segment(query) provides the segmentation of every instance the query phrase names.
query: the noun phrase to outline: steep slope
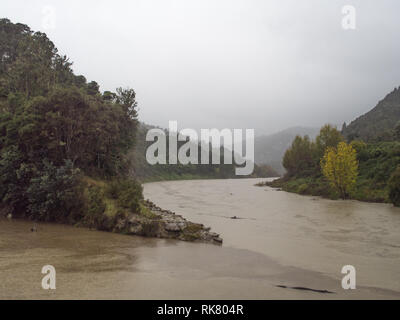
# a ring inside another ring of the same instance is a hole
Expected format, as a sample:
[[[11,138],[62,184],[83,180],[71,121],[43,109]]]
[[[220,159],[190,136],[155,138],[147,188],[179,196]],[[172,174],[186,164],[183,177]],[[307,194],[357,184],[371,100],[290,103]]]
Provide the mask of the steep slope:
[[[356,139],[360,139],[367,142],[372,142],[392,140],[394,128],[400,123],[400,88],[396,88],[382,100],[371,110],[350,123],[350,125],[343,127],[342,134],[350,141]]]

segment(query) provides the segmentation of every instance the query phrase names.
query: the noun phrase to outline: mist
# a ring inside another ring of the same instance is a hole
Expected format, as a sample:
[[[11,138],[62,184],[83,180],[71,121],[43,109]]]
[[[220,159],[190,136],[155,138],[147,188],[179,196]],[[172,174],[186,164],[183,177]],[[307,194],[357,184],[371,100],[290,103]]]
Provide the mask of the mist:
[[[268,134],[294,126],[318,127],[326,123],[340,124],[351,120],[370,109],[391,90],[400,85],[400,70],[398,60],[400,53],[399,35],[400,31],[400,2],[393,0],[333,1],[329,0],[277,1],[233,1],[229,0],[209,1],[164,1],[35,1],[3,0],[0,6],[1,16],[30,26],[32,30],[45,32],[62,54],[66,54],[73,63],[74,72],[99,83],[102,90],[113,90],[120,86],[134,88],[137,94],[140,121],[167,128],[169,120],[177,120],[179,128],[232,128],[255,129],[257,135]],[[356,28],[351,30],[342,29],[343,5],[352,5],[356,10]]]

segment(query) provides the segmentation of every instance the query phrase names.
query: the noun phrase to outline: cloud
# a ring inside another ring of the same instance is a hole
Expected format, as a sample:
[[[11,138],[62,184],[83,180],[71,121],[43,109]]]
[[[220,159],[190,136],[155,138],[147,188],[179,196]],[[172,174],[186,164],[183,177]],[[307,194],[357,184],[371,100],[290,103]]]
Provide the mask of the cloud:
[[[119,86],[131,86],[137,91],[140,107],[140,116],[145,122],[167,127],[168,120],[178,120],[180,127],[205,128],[255,128],[257,134],[270,133],[295,125],[318,126],[328,122],[339,123],[350,120],[373,107],[379,99],[400,83],[400,44],[398,40],[400,21],[397,16],[400,8],[400,3],[394,0],[324,1],[319,0],[253,1],[210,0],[194,1],[187,0],[171,1],[162,0],[120,1],[82,1],[52,2],[56,15],[55,29],[43,30],[43,7],[48,6],[48,1],[29,2],[17,0],[2,0],[2,14],[14,22],[26,23],[34,30],[45,31],[61,51],[69,56],[74,63],[74,71],[98,82],[103,90],[112,90]],[[351,4],[356,8],[357,30],[343,30],[341,26],[341,6]]]

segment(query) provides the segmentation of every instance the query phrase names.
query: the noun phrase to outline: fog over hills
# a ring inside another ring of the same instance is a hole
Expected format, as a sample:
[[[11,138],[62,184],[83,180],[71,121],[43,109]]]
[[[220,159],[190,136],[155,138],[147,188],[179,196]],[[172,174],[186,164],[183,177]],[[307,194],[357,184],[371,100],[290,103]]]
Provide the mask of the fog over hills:
[[[287,149],[291,144],[294,138],[298,135],[302,136],[307,135],[312,139],[316,137],[319,131],[319,128],[297,127],[292,127],[270,135],[259,136],[255,138],[255,164],[268,164],[274,168],[278,173],[282,174],[284,173],[284,169],[282,165],[282,159],[284,154]]]

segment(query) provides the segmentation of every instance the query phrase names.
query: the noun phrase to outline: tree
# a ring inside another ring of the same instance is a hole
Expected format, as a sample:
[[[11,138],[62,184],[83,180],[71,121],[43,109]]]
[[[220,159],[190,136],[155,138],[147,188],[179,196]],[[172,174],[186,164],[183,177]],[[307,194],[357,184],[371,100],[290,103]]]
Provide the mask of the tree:
[[[134,90],[129,88],[124,89],[120,87],[115,90],[117,91],[116,98],[116,102],[121,105],[122,105],[124,109],[128,116],[132,119],[136,119],[137,117],[137,107],[136,94]]]
[[[339,193],[342,199],[346,199],[348,197],[349,193],[355,184],[358,173],[358,164],[356,150],[350,145],[344,142],[340,142],[336,148],[332,147],[327,148],[323,157],[321,160],[321,164],[322,172],[330,183]]]
[[[392,174],[390,178],[388,183],[389,189],[389,197],[393,204],[400,207],[400,164],[395,171]]]
[[[330,147],[336,148],[335,147],[340,143],[338,142],[344,141],[344,139],[340,132],[334,127],[328,124],[326,124],[320,129],[320,133],[319,134],[316,138],[316,146],[318,154],[318,159],[319,159],[323,156],[326,149]]]
[[[84,213],[87,202],[84,181],[80,175],[104,178],[119,178],[129,171],[128,151],[132,151],[136,139],[137,117],[137,107],[135,90],[130,89],[119,89],[117,94],[110,92],[100,95],[98,83],[92,80],[89,84],[84,76],[75,75],[71,68],[72,64],[65,55],[60,55],[56,47],[44,33],[31,31],[29,27],[21,24],[14,24],[6,19],[0,19],[0,206],[5,206],[16,215],[49,221],[79,221]],[[142,190],[125,184],[126,189],[124,195],[126,201],[130,200],[129,208],[138,209],[138,199],[142,199]]]
[[[87,93],[90,95],[95,95],[100,93],[99,90],[99,86],[97,82],[95,81],[91,81],[91,82],[87,84]]]
[[[27,213],[32,219],[44,221],[63,221],[68,220],[72,222],[79,220],[82,214],[82,208],[84,207],[83,194],[83,187],[80,180],[80,173],[79,169],[74,168],[70,161],[66,161],[64,166],[57,167],[47,161],[43,161],[43,168],[32,178],[26,191],[26,196],[30,204],[27,207]]]
[[[311,142],[308,136],[300,137],[301,136],[296,136],[291,146],[285,153],[283,160],[283,166],[287,171],[289,176],[298,175],[306,175],[310,173],[309,171],[312,171],[314,166],[313,155],[313,151],[315,146],[313,142]]]

